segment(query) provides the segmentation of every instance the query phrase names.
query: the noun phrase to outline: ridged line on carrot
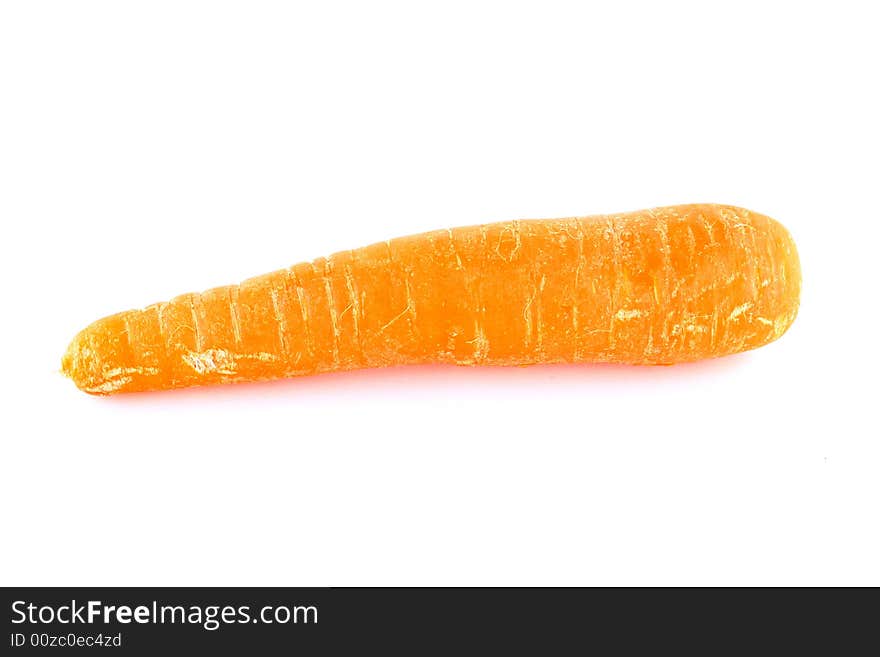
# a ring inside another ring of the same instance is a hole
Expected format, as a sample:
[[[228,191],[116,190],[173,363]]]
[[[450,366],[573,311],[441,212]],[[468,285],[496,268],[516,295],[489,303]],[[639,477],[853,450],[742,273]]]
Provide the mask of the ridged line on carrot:
[[[763,215],[727,205],[693,204],[594,217],[504,222],[436,231],[382,242],[252,278],[238,285],[216,288],[100,319],[76,335],[63,358],[62,369],[85,392],[100,394],[281,378],[322,372],[419,363],[450,363],[462,365],[522,365],[564,362],[614,362],[634,364],[669,364],[721,356],[759,347],[783,335],[797,315],[800,289],[800,267],[796,247],[784,226]]]

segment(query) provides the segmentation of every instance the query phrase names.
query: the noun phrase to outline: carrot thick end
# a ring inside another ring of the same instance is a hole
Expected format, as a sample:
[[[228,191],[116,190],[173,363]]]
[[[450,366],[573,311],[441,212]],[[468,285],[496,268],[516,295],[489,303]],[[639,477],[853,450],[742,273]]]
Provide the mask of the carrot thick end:
[[[799,256],[794,240],[788,230],[778,221],[770,219],[771,233],[775,241],[775,247],[779,254],[778,261],[778,269],[780,281],[779,288],[780,299],[779,304],[780,312],[774,323],[772,336],[768,342],[774,341],[786,333],[795,321],[799,310],[802,281],[802,274]]]

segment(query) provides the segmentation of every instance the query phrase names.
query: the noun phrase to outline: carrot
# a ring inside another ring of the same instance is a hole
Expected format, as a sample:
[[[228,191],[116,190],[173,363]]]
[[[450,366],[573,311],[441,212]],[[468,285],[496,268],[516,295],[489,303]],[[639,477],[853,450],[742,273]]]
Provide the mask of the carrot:
[[[795,318],[799,304],[800,268],[795,245],[783,226],[766,216],[736,207],[706,204],[677,206],[620,214],[551,220],[522,220],[443,230],[390,240],[249,279],[239,285],[216,288],[100,319],[76,335],[63,358],[62,369],[85,392],[101,394],[282,378],[322,372],[429,362],[465,365],[522,365],[564,362],[613,362],[635,364],[669,364],[721,356],[759,347],[783,335]]]

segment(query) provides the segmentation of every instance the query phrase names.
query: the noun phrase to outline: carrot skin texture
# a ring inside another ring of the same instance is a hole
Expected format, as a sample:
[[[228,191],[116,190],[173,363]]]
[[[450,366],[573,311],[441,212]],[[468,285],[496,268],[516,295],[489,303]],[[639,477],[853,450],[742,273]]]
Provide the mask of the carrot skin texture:
[[[75,336],[62,360],[62,370],[84,391],[99,395],[289,377],[323,372],[422,363],[470,365],[523,365],[565,362],[604,362],[663,365],[722,356],[759,347],[781,337],[797,316],[801,282],[800,264],[794,242],[781,224],[761,214],[728,205],[693,204],[610,215],[550,220],[520,220],[442,230],[390,240],[255,277],[238,284],[176,297],[170,301],[102,318]]]

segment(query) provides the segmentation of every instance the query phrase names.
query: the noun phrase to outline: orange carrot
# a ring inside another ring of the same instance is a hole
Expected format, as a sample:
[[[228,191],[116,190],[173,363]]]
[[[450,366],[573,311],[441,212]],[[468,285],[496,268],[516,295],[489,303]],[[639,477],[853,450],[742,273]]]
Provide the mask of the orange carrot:
[[[522,220],[443,230],[390,240],[249,279],[239,285],[216,288],[100,319],[76,335],[63,358],[62,369],[84,392],[101,394],[282,378],[322,372],[429,362],[465,365],[521,365],[564,362],[614,362],[636,364],[670,364],[726,355],[758,347],[782,336],[795,318],[799,304],[800,270],[795,244],[783,226],[766,216],[736,207],[704,204],[675,206],[622,214],[552,220]]]

